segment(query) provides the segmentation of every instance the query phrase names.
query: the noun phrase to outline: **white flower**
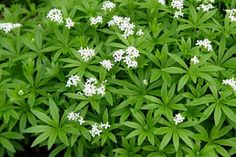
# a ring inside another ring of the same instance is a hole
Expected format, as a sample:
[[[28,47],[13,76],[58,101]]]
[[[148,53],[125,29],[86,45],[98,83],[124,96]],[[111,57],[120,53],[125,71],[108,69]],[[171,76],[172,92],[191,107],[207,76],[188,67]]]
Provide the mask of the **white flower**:
[[[118,50],[114,52],[113,57],[116,63],[117,62],[118,62],[122,60],[123,58],[123,54],[125,54],[125,51],[121,49],[122,50]]]
[[[97,88],[97,92],[98,96],[99,94],[103,96],[105,95],[105,87],[102,83],[101,86]]]
[[[141,29],[139,29],[136,33],[137,36],[140,36],[144,34],[143,30]]]
[[[86,82],[84,86],[83,93],[84,91],[84,95],[89,97],[95,95],[97,93],[97,89],[94,83],[88,83]]]
[[[90,20],[91,25],[95,25],[99,23],[102,23],[103,19],[103,17],[102,16],[99,16],[95,17],[91,17]]]
[[[80,116],[80,113],[78,113],[70,112],[67,117],[68,119],[74,121],[78,121],[80,124],[81,126],[84,122],[85,124],[85,122],[82,116]]]
[[[69,29],[72,27],[74,27],[74,22],[70,19],[72,18],[66,18],[66,25],[65,26]]]
[[[2,30],[6,33],[10,32],[12,29],[18,28],[22,26],[21,24],[17,23],[11,23],[7,22],[9,23],[0,23],[0,30]]]
[[[129,46],[125,51],[127,55],[131,58],[135,58],[140,56],[139,53],[139,52],[135,47],[131,46]]]
[[[176,116],[173,118],[173,120],[175,123],[176,126],[178,123],[182,123],[183,122],[185,118],[179,113],[174,115]]]
[[[138,64],[136,60],[133,58],[129,56],[125,56],[124,60],[123,61],[127,66],[129,68],[137,68]]]
[[[81,46],[80,50],[79,50],[76,52],[80,53],[81,56],[84,61],[86,62],[94,56],[95,56],[95,50],[91,49],[87,47],[88,48],[82,48]]]
[[[183,16],[184,13],[180,10],[177,10],[179,11],[175,11],[174,16],[174,18],[184,17]]]
[[[73,76],[73,74],[68,80],[66,86],[67,87],[75,86],[76,87],[79,81],[81,81],[80,77],[76,75]]]
[[[99,136],[101,136],[99,135],[103,132],[102,131],[96,123],[92,125],[92,129],[89,131],[92,137]]]
[[[163,5],[167,4],[166,3],[165,0],[158,0],[158,4],[159,3]]]
[[[19,90],[18,93],[18,95],[23,95],[24,94],[23,90]]]
[[[198,58],[199,57],[195,56],[193,58],[192,57],[190,61],[194,63],[194,64],[198,64],[199,62]]]
[[[48,12],[48,13],[46,17],[50,19],[52,21],[61,24],[59,23],[63,23],[63,18],[61,10],[60,10],[56,8],[52,9]]]
[[[113,65],[110,60],[104,60],[101,62],[100,63],[105,69],[109,71],[112,67]]]
[[[172,8],[175,8],[179,10],[183,9],[183,7],[184,3],[183,5],[184,1],[182,0],[173,0],[171,3]]]
[[[214,8],[214,6],[210,3],[208,4],[200,4],[199,7],[196,8],[199,10],[201,10],[202,8],[203,12],[209,12],[209,10]]]
[[[104,123],[101,123],[100,126],[101,128],[108,129],[110,126],[108,122]]]
[[[228,9],[227,8],[226,13],[230,14],[229,15],[229,17],[232,22],[235,21],[236,21],[236,9],[230,9],[232,10]]]
[[[115,14],[109,22],[108,21],[108,26],[112,26],[114,25],[118,27],[122,32],[123,30],[123,32],[122,36],[126,38],[129,36],[134,34],[134,30],[135,26],[133,23],[130,23],[130,18],[126,17],[121,17],[116,15]]]
[[[214,50],[212,48],[211,41],[207,40],[209,39],[205,39],[203,40],[197,40],[196,46],[197,45],[198,46],[202,46],[209,51],[210,51]]]
[[[222,84],[224,85],[228,85],[232,87],[234,90],[235,92],[236,90],[236,80],[235,82],[234,78],[230,79],[227,79],[223,80]]]
[[[108,11],[106,10],[110,11],[114,8],[116,7],[115,3],[114,3],[110,1],[104,1],[102,5],[102,10]]]
[[[143,81],[143,84],[147,86],[148,84],[148,82],[145,78]]]

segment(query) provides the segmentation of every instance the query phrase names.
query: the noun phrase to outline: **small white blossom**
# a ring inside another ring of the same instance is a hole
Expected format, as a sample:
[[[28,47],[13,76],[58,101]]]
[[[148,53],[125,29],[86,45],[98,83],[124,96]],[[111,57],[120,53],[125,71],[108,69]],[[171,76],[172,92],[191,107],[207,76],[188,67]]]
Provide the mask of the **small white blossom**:
[[[9,23],[0,23],[0,30],[2,30],[6,33],[10,32],[12,29],[18,28],[22,26],[21,24],[17,23],[11,23],[7,22]]]
[[[173,0],[171,3],[172,8],[175,8],[179,10],[183,9],[184,1],[182,0]]]
[[[166,3],[166,1],[164,0],[158,0],[158,4],[159,3],[163,5],[167,4]]]
[[[145,79],[144,78],[143,83],[146,87],[148,85],[148,81]]]
[[[130,23],[130,18],[126,17],[122,17],[120,16],[114,15],[110,21],[108,22],[108,26],[112,26],[114,25],[118,27],[122,32],[123,30],[123,32],[122,36],[126,38],[129,36],[134,34],[134,30],[135,26],[133,23]]]
[[[144,33],[142,29],[139,29],[136,33],[137,36],[142,36]]]
[[[138,64],[138,62],[133,58],[129,56],[125,56],[124,60],[123,61],[127,66],[129,68],[137,68]]]
[[[95,17],[91,17],[90,20],[91,25],[95,25],[99,23],[102,23],[103,19],[103,17],[102,16],[99,16]]]
[[[102,10],[106,11],[110,11],[116,7],[116,4],[110,1],[104,1],[102,5]]]
[[[79,81],[81,81],[80,77],[76,75],[73,76],[73,74],[68,80],[66,86],[67,87],[75,86],[76,87]]]
[[[89,131],[92,137],[99,136],[100,136],[100,135],[102,132],[101,128],[96,124],[96,123],[92,125],[92,129]]]
[[[174,115],[176,116],[173,118],[173,120],[175,123],[176,126],[178,123],[182,123],[183,122],[185,118],[179,113]]]
[[[227,79],[223,80],[222,84],[224,85],[228,85],[232,87],[234,90],[235,92],[236,90],[236,80],[235,82],[234,78],[230,79]]]
[[[235,21],[236,21],[236,9],[227,9],[226,12],[227,13],[229,14],[229,17],[232,22]]]
[[[74,22],[70,19],[72,18],[66,18],[66,23],[65,28],[66,26],[69,30],[71,27],[74,27]]]
[[[97,88],[97,92],[98,96],[99,94],[103,96],[105,95],[105,87],[102,83],[101,86]]]
[[[52,9],[48,12],[48,13],[46,17],[50,19],[52,21],[61,24],[59,23],[63,23],[63,18],[61,10],[60,10],[56,8]]]
[[[101,123],[100,126],[101,128],[108,129],[110,126],[108,122],[104,123]]]
[[[135,58],[140,56],[139,53],[139,52],[135,47],[131,46],[130,46],[125,50],[127,51],[125,51],[128,56],[132,58]]]
[[[183,17],[184,13],[180,10],[176,11],[175,10],[174,17],[175,18]]]
[[[199,62],[199,60],[197,56],[194,56],[193,59],[192,57],[190,61],[194,63],[194,64],[198,64]]]
[[[101,62],[100,63],[105,69],[109,71],[112,67],[113,65],[111,61],[109,60],[104,60]]]
[[[95,95],[97,93],[97,89],[94,83],[89,84],[91,83],[85,83],[83,91],[85,96],[89,96],[88,97]]]
[[[19,90],[18,93],[18,95],[23,95],[24,94],[23,90]]]
[[[81,46],[80,50],[79,50],[76,52],[80,53],[81,56],[84,61],[86,62],[94,56],[95,56],[95,50],[91,49],[87,47],[88,48],[82,48]]]
[[[205,40],[197,40],[196,46],[197,45],[198,46],[202,46],[209,51],[210,51],[214,50],[212,48],[211,41],[207,39],[203,39]]]
[[[67,117],[68,119],[74,121],[78,121],[80,124],[81,126],[84,122],[85,124],[85,122],[82,116],[80,116],[80,113],[78,113],[70,112]]]
[[[90,97],[90,96],[99,95],[103,95],[101,96],[105,95],[105,87],[103,83],[99,86],[101,87],[97,87],[97,79],[95,78],[90,78],[88,79],[87,79],[84,85],[84,87],[83,91],[84,95]]]
[[[117,62],[118,62],[122,60],[123,58],[123,54],[125,54],[125,51],[121,49],[122,50],[118,50],[114,52],[113,57],[116,63]]]
[[[199,7],[196,8],[199,10],[203,10],[203,12],[209,12],[209,10],[214,8],[214,6],[210,3],[208,4],[200,4]]]

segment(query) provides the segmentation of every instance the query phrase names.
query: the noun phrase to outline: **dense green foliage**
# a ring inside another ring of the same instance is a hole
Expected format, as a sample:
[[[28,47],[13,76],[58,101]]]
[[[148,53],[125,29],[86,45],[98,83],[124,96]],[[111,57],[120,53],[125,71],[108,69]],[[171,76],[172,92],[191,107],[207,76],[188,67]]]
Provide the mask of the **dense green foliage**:
[[[8,32],[0,29],[0,157],[7,156],[26,156],[28,149],[32,146],[32,152],[37,149],[47,156],[52,157],[59,155],[67,157],[167,157],[215,157],[219,156],[228,157],[236,155],[236,101],[234,77],[236,73],[236,22],[232,20],[226,10],[235,8],[236,0],[214,0],[213,8],[205,12],[196,8],[203,2],[192,0],[185,0],[181,10],[184,14],[176,19],[173,15],[177,8],[173,8],[171,0],[167,0],[164,5],[157,0],[112,0],[117,6],[110,10],[102,10],[102,0],[43,0],[37,1],[21,0],[23,1],[0,2],[0,23],[9,22],[23,25]],[[115,25],[109,26],[109,22],[114,15],[130,18],[130,23],[135,24],[134,33],[125,38],[122,30]],[[138,55],[132,58],[133,62],[137,61],[137,66],[129,67],[124,58],[123,62],[115,62],[113,57],[114,51],[121,50],[127,52],[130,47],[136,48]],[[59,24],[50,20],[47,16],[50,10],[55,8],[61,10],[64,18],[70,17],[75,24],[71,28],[65,27],[65,21]],[[86,80],[90,78],[97,78],[96,88],[105,86],[105,94],[99,93],[98,88],[92,96],[85,95]],[[86,62],[78,50],[87,47],[93,49],[96,54]],[[94,124],[109,124],[108,128],[100,126],[101,133],[93,136],[92,131]],[[68,86],[68,79],[72,76],[79,76],[80,80],[73,86]],[[102,60],[111,60],[112,67],[109,71],[101,65]],[[92,24],[90,17],[103,16],[102,23]],[[80,113],[81,122],[77,119],[72,121],[68,113],[73,113]],[[207,38],[211,43],[206,46],[195,44]],[[176,122],[177,113],[180,117],[180,121]]]

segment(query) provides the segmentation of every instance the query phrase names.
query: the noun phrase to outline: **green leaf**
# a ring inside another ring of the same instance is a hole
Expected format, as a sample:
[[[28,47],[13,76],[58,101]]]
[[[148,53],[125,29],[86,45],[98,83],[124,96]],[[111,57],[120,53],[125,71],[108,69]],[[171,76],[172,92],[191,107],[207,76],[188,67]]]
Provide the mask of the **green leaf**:
[[[172,132],[173,134],[172,130],[169,130],[164,136],[162,139],[162,140],[160,144],[160,150],[162,150],[169,142],[172,136]]]
[[[185,75],[181,77],[179,81],[177,90],[180,91],[185,85],[189,79],[189,75],[187,74],[186,74]]]
[[[100,112],[100,108],[99,104],[95,101],[92,101],[90,102],[93,109],[95,109],[99,114]]]
[[[49,107],[50,113],[54,122],[56,123],[56,126],[60,125],[59,124],[59,110],[57,106],[51,97],[50,99],[49,97]]]
[[[173,134],[173,142],[176,152],[178,150],[179,146],[179,137],[176,131],[174,131]]]
[[[161,77],[161,70],[159,69],[151,69],[151,74],[150,81],[151,83],[157,80]]]
[[[65,132],[63,131],[59,131],[58,134],[59,139],[67,146],[69,146],[69,141],[67,136]]]
[[[214,118],[216,127],[219,123],[221,119],[221,107],[218,105],[216,105],[214,112]]]
[[[221,106],[221,107],[226,116],[231,120],[236,123],[236,116],[235,112],[234,112],[228,107],[224,105]]]
[[[171,74],[181,74],[186,73],[186,70],[182,69],[183,68],[173,67],[168,67],[161,70]]]
[[[189,138],[185,133],[186,132],[182,132],[182,130],[178,130],[178,134],[183,141],[191,148],[193,148],[193,146],[192,142]]]
[[[177,55],[176,54],[172,54],[168,53],[169,56],[174,60],[181,65],[186,69],[188,69],[188,67],[184,61]]]
[[[33,109],[31,109],[31,112],[38,118],[42,121],[46,123],[47,124],[52,125],[52,120],[44,113],[40,111]]]
[[[0,136],[0,142],[4,148],[5,148],[11,152],[15,153],[15,149],[12,143],[7,139]]]
[[[23,131],[25,133],[34,133],[45,132],[52,128],[51,126],[45,125],[39,125],[35,126],[28,128]]]
[[[33,147],[42,142],[46,140],[49,136],[50,135],[49,132],[45,132],[43,133],[36,138],[32,144],[31,147]]]

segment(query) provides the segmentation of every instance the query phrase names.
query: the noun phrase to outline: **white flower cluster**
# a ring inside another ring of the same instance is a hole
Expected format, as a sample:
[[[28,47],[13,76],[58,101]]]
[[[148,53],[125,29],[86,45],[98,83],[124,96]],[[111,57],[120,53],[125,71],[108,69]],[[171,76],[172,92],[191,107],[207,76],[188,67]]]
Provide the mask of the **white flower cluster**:
[[[103,17],[102,16],[98,16],[96,17],[91,17],[90,19],[90,23],[91,25],[95,25],[99,23],[102,23],[103,19]]]
[[[0,30],[2,30],[6,33],[10,32],[12,29],[18,28],[22,26],[21,24],[17,23],[11,23],[7,22],[9,23],[0,23]]]
[[[70,77],[67,82],[66,84],[66,88],[67,87],[75,86],[76,87],[79,81],[81,81],[80,77],[76,75],[72,76],[74,75],[70,76]]]
[[[66,26],[69,30],[71,27],[74,27],[74,22],[70,19],[72,18],[66,18],[65,21],[66,19],[66,23],[65,28]]]
[[[104,60],[100,62],[100,63],[105,69],[109,71],[112,67],[113,65],[111,61],[109,60]]]
[[[60,10],[56,8],[52,9],[48,12],[48,13],[46,17],[50,19],[52,21],[60,24],[63,23],[63,18],[61,10]]]
[[[80,50],[79,50],[76,52],[80,53],[81,56],[84,61],[86,62],[94,56],[95,56],[95,50],[91,49],[87,47],[88,48],[82,48],[81,46]]]
[[[201,46],[205,48],[206,49],[208,50],[206,51],[212,51],[213,49],[211,43],[211,41],[207,39],[203,39],[205,40],[197,40],[197,41],[196,45],[199,46]]]
[[[136,33],[137,36],[141,36],[145,34],[144,33],[142,29],[139,29]]]
[[[129,68],[136,68],[138,66],[138,62],[135,59],[140,56],[139,51],[134,47],[133,46],[129,46],[125,51],[123,50],[119,50],[115,51],[113,55],[115,62],[117,62],[123,60],[123,61],[128,67]]]
[[[174,18],[176,18],[183,17],[183,13],[182,10],[184,6],[184,0],[172,0],[171,5],[173,9],[177,9],[174,14]]]
[[[117,26],[122,32],[123,30],[123,32],[122,36],[126,38],[129,36],[134,34],[134,30],[135,26],[133,23],[130,23],[130,18],[126,17],[123,17],[115,15],[111,18],[113,19],[109,21],[108,24],[109,28],[111,26]]]
[[[18,95],[22,95],[21,96],[24,94],[23,90],[19,90],[18,93]]]
[[[223,80],[222,84],[224,85],[228,85],[232,87],[234,90],[235,92],[236,90],[236,80],[235,82],[234,78],[230,79]]]
[[[90,132],[92,137],[99,136],[100,136],[101,132],[102,134],[102,129],[108,129],[110,126],[108,122],[104,124],[102,122],[100,125],[96,124],[96,123],[92,125],[92,129],[88,132]]]
[[[209,10],[214,8],[214,6],[210,3],[208,4],[201,4],[196,8],[199,10],[203,10],[203,12],[209,12]]]
[[[175,122],[175,126],[176,125],[183,122],[185,118],[179,113],[174,115],[176,116],[173,118],[173,121]]]
[[[116,4],[110,1],[104,1],[102,4],[102,8],[101,9],[105,11],[110,11],[116,7]]]
[[[70,112],[67,117],[68,119],[74,121],[78,121],[80,124],[81,126],[84,122],[85,124],[85,122],[82,116],[80,116],[80,113],[78,113]]]
[[[209,10],[214,8],[215,7],[211,4],[214,3],[214,0],[196,0],[199,2],[203,2],[196,8],[199,10],[203,10],[203,12],[209,12]]]
[[[229,17],[232,22],[235,21],[236,21],[236,9],[227,9],[226,12],[227,13],[229,14]]]
[[[46,17],[46,18],[51,19],[49,20],[55,22],[59,24],[63,23],[63,16],[62,11],[56,8],[52,9],[48,12],[48,13]],[[69,18],[65,18],[65,24],[66,22],[65,27],[67,27],[69,29],[72,27],[74,27],[74,23],[71,18],[67,17]]]
[[[190,61],[194,63],[194,64],[198,64],[199,62],[199,60],[197,56],[194,56],[193,59],[192,57]]]
[[[103,95],[101,96],[105,95],[105,87],[103,83],[102,82],[99,88],[97,85],[97,79],[95,78],[91,78],[87,79],[84,85],[84,90],[83,88],[84,95],[89,97],[95,95]]]
[[[166,1],[164,0],[158,0],[158,4],[159,3],[163,5],[167,4],[166,3]]]

